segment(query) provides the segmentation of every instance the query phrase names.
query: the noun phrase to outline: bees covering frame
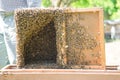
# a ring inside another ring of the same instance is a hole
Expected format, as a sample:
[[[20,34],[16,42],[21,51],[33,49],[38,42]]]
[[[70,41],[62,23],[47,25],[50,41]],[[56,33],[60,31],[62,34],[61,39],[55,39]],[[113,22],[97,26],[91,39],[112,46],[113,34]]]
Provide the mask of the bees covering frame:
[[[54,9],[48,9],[32,8],[30,9],[19,9],[15,11],[15,16],[17,35],[17,65],[18,67],[31,68],[65,68],[72,69],[70,68],[87,69],[104,69],[105,67],[104,43],[104,37],[103,32],[104,34],[103,25],[103,14],[102,9],[98,8],[88,9],[66,9],[62,8]]]

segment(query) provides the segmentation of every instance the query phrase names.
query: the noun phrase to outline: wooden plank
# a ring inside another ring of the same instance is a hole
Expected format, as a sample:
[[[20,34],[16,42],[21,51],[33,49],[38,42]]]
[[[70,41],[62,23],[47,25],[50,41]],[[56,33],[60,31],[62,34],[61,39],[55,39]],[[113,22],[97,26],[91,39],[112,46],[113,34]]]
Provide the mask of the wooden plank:
[[[119,80],[120,78],[120,71],[116,70],[90,70],[74,69],[16,69],[16,65],[9,65],[5,67],[1,70],[0,71],[0,80],[49,80],[47,79],[52,80]],[[108,67],[110,67],[109,65]]]
[[[113,74],[115,73],[111,74],[94,74],[90,73],[86,74],[76,73],[50,73],[44,74],[46,73],[38,74],[40,73],[36,74],[23,73],[21,74],[11,74],[13,73],[5,75],[0,75],[0,80],[119,80],[120,78],[120,74]]]
[[[103,14],[104,16],[102,8],[99,13],[99,26],[100,34],[98,31],[98,33],[100,36],[100,44],[101,52],[100,50],[101,58],[102,58],[101,61],[102,66],[104,66],[105,68],[106,64],[106,60],[105,56],[106,58],[105,53],[105,46],[104,42],[105,44],[104,39],[104,22],[103,18],[104,20]]]

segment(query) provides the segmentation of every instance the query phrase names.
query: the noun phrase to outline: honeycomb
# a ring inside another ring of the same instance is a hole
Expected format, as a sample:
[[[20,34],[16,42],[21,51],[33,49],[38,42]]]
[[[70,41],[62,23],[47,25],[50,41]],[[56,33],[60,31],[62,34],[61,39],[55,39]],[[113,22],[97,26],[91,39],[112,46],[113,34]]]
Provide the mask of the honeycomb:
[[[92,10],[87,11],[79,9],[67,9],[61,8],[54,9],[50,8],[46,9],[35,8],[32,8],[28,9],[19,9],[15,11],[15,16],[17,39],[17,64],[18,68],[39,68],[48,69],[46,68],[55,69],[59,69],[63,68],[68,69],[83,69],[92,68],[88,66],[101,66],[97,68],[104,68],[104,63],[103,65],[104,57],[104,45],[103,41],[101,44],[101,40],[103,39],[102,31],[99,24],[100,24],[99,15],[99,11],[100,13],[101,9],[97,9],[96,11]]]

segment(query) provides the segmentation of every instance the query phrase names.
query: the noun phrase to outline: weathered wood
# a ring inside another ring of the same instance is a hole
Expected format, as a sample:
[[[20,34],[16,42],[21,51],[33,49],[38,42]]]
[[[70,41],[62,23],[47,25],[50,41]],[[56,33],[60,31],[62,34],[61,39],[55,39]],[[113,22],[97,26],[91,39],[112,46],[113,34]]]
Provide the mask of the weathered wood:
[[[11,65],[8,66],[2,70],[0,72],[0,80],[49,80],[47,79],[52,80],[119,80],[120,78],[120,71],[116,70],[90,70],[74,69],[16,69],[16,66],[9,66]]]

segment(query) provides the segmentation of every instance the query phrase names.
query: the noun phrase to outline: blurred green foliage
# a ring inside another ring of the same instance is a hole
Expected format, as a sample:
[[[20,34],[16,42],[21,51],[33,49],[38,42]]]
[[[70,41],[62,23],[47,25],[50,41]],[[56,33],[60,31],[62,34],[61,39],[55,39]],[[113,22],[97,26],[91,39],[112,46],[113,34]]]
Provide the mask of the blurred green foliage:
[[[59,1],[57,2],[61,1],[62,6],[58,5],[60,6],[57,5],[57,7],[66,7],[81,8],[87,8],[96,7],[100,7],[104,9],[104,14],[105,18],[103,19],[119,19],[120,17],[120,0],[42,0],[42,6],[47,7],[53,7],[55,6],[51,3],[55,3],[55,1]]]
[[[52,4],[50,0],[42,0],[42,6],[46,7],[50,7]]]

